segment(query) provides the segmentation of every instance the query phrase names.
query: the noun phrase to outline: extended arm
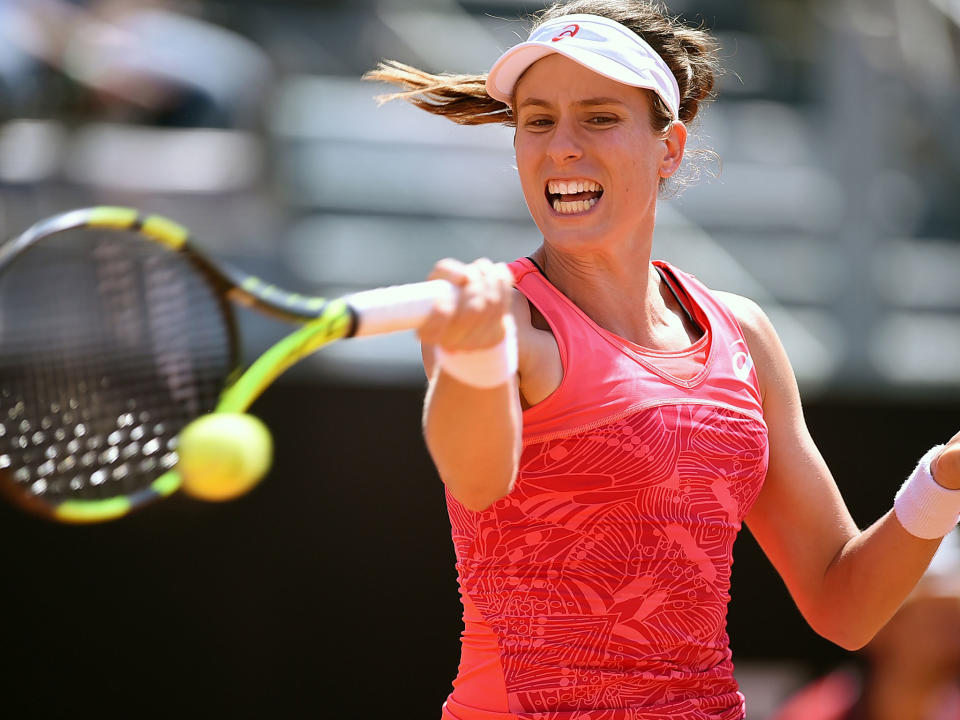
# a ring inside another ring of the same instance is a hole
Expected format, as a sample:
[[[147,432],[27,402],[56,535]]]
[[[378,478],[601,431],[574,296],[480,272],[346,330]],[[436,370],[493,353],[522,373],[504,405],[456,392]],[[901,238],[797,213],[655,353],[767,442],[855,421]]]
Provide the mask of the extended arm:
[[[469,373],[452,373],[437,358],[437,348],[457,361],[456,353],[496,352],[505,339],[505,324],[512,322],[511,300],[514,293],[509,272],[504,266],[482,261],[468,265],[445,259],[438,263],[430,277],[449,280],[461,289],[460,298],[456,306],[438,306],[420,331],[425,369],[429,382],[423,413],[423,425],[427,447],[442,479],[453,496],[470,510],[481,511],[512,490],[521,450],[521,410],[516,373],[491,387],[479,387],[470,383]],[[479,355],[481,362],[489,362],[485,355]]]
[[[766,316],[752,302],[727,295],[730,306],[739,318],[759,375],[770,444],[770,465],[763,490],[747,518],[748,526],[784,580],[799,609],[816,632],[847,649],[861,648],[889,620],[924,572],[941,541],[916,538],[905,529],[892,510],[864,531],[858,530],[823,459],[810,436],[804,420],[794,373],[775,331]],[[950,490],[960,487],[960,474],[956,469],[960,436],[954,438],[931,466],[937,482]],[[851,452],[869,452],[869,447],[851,448]]]

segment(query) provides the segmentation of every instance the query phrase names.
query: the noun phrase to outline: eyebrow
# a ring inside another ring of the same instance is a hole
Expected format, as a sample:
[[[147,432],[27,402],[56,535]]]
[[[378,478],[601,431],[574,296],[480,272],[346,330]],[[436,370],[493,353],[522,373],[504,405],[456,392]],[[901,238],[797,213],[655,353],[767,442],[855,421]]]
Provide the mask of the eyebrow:
[[[626,105],[622,100],[609,97],[595,97],[578,101],[574,104],[579,106]],[[518,104],[518,110],[530,106],[553,107],[553,104],[546,100],[535,98],[529,98]]]

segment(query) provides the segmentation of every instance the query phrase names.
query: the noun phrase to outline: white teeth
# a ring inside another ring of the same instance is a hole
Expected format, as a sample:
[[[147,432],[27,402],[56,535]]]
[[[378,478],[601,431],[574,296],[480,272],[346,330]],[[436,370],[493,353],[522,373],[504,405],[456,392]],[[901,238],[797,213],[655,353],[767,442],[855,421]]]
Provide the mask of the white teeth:
[[[598,183],[588,180],[579,180],[575,181],[548,181],[548,192],[551,194],[572,194],[580,192],[593,192],[600,191],[601,187]]]
[[[556,198],[553,202],[553,207],[555,211],[561,214],[573,214],[585,212],[594,206],[597,202],[599,198],[592,198],[585,201],[564,202]]]

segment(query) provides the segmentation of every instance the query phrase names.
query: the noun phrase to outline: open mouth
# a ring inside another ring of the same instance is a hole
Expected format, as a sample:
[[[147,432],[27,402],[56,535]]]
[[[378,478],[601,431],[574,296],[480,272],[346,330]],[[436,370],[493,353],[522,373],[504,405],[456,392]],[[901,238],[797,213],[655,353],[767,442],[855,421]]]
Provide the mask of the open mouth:
[[[593,208],[603,194],[603,187],[594,181],[583,179],[565,181],[549,180],[545,189],[545,194],[548,202],[557,213],[567,215],[583,213]]]

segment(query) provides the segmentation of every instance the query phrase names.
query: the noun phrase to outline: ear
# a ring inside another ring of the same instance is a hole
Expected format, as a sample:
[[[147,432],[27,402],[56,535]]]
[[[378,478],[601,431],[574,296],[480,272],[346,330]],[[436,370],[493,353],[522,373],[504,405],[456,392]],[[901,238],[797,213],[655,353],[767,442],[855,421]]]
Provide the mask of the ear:
[[[679,120],[673,122],[664,134],[665,152],[660,162],[659,173],[660,178],[669,178],[676,172],[682,161],[688,134],[685,124]]]

